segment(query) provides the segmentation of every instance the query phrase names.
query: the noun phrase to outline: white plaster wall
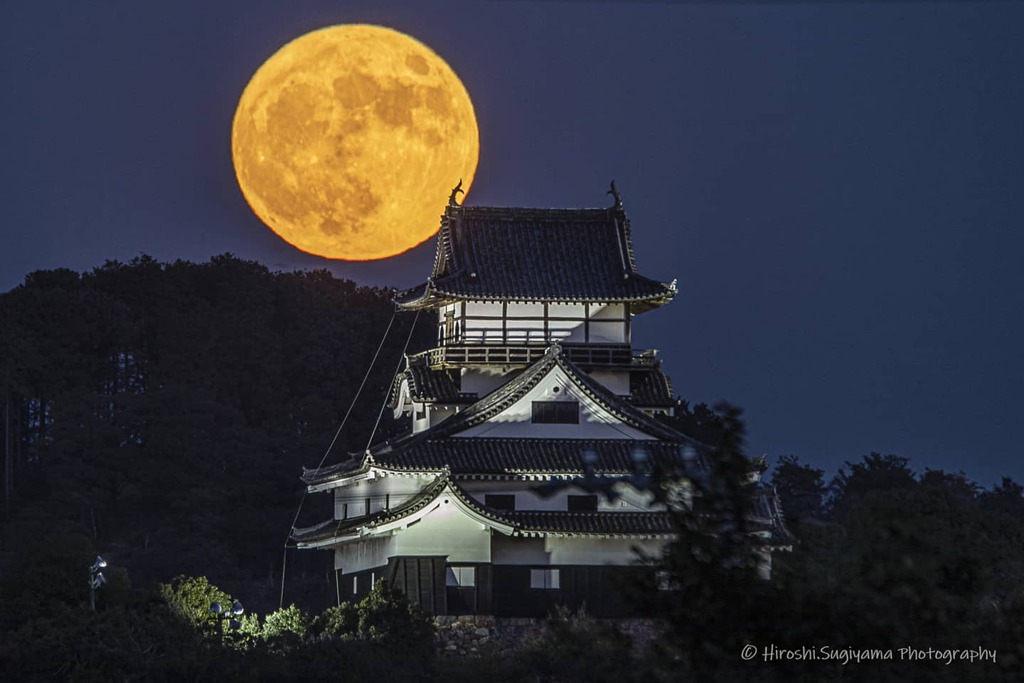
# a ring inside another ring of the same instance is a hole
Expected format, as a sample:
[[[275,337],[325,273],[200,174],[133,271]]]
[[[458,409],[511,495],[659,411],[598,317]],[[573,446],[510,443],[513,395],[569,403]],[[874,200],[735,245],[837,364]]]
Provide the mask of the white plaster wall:
[[[433,426],[442,422],[453,415],[458,411],[454,408],[444,407],[429,407],[428,412],[427,427]]]
[[[493,371],[485,369],[471,368],[462,369],[461,381],[462,391],[468,393],[476,393],[481,398],[503,385],[513,377],[513,373],[507,373],[499,370]]]
[[[508,303],[507,308],[507,314],[509,318],[518,317],[542,317],[544,314],[543,304],[537,303]]]
[[[442,498],[437,506],[418,522],[398,532],[395,537],[394,554],[403,556],[412,555],[447,555],[450,562],[490,562],[490,528],[468,517],[452,502]]]
[[[570,343],[582,343],[586,341],[584,323],[580,320],[549,320],[549,339]],[[586,307],[582,304],[569,304],[551,303],[548,308],[549,318],[564,317],[582,318],[586,317]]]
[[[507,324],[507,339],[508,343],[531,343],[540,344],[546,341],[544,329],[544,324],[542,320],[525,320],[509,318]]]
[[[468,480],[460,483],[461,487],[473,498],[483,504],[487,494],[516,495],[516,510],[543,510],[564,511],[568,509],[568,495],[590,495],[590,493],[574,486],[569,486],[550,496],[544,497],[534,489],[540,486],[545,486],[548,482],[530,481],[508,481]],[[639,492],[630,485],[618,485],[614,488],[619,495],[614,501],[610,501],[604,496],[598,495],[598,510],[612,512],[640,512],[655,509],[663,509],[663,506],[649,507],[653,497],[649,492]]]
[[[411,402],[412,428],[413,433],[419,432],[424,430],[430,426],[430,411],[425,403],[417,402]],[[422,414],[422,419],[418,416]]]
[[[583,321],[571,321],[549,320],[549,340],[570,343],[583,343],[585,340],[585,331]]]
[[[624,320],[625,311],[624,304],[609,304],[604,306],[591,306],[590,325],[590,342],[625,343],[629,341]]]
[[[466,302],[466,316],[501,316],[503,309],[502,303],[498,302]]]
[[[628,565],[638,559],[637,549],[652,555],[657,555],[665,544],[663,540],[613,539],[576,537],[562,538],[519,538],[495,534],[492,539],[491,555],[493,564],[518,565],[569,564],[586,565]]]
[[[590,316],[591,320],[623,320],[625,312],[624,304],[618,303],[613,304],[592,304],[590,307]]]
[[[383,477],[360,482],[354,485],[334,489],[334,519],[343,519],[344,504],[348,505],[348,519],[366,515],[366,499],[371,498],[370,513],[384,508],[385,501],[390,508],[394,508],[417,494],[433,480],[429,478],[397,476],[393,477]]]
[[[548,307],[548,312],[549,316],[566,317],[576,317],[583,318],[586,314],[586,308],[583,304],[567,303],[550,303]]]
[[[334,555],[334,569],[347,573],[356,572],[384,565],[388,562],[388,558],[395,554],[392,550],[394,537],[369,539],[352,543],[336,548]]]
[[[466,341],[475,342],[480,342],[501,343],[503,338],[503,324],[502,320],[466,320],[464,324],[464,332],[463,337]],[[500,315],[500,309],[496,312]]]
[[[357,572],[387,564],[389,558],[397,556],[448,556],[449,562],[486,563],[491,561],[490,529],[468,517],[450,501],[446,504],[442,498],[427,514],[406,528],[395,529],[389,536],[351,542],[338,547],[335,551],[334,566],[346,573]]]
[[[605,370],[595,369],[590,373],[590,377],[600,383],[611,392],[619,396],[628,396],[630,392],[629,375],[628,371]]]
[[[615,343],[619,344],[628,342],[625,323],[620,321],[611,321],[605,322],[591,321],[589,325],[590,339],[590,343]]]

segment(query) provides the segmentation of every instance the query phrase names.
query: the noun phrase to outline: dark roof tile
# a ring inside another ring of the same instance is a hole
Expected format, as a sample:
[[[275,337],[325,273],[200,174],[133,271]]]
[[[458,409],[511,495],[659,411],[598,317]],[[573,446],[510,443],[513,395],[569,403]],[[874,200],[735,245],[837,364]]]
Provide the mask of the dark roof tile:
[[[654,307],[669,300],[675,295],[674,285],[656,281],[638,274],[633,254],[629,223],[623,209],[537,209],[449,206],[442,220],[433,275],[425,284],[398,294],[395,301],[401,306],[412,308],[434,306],[443,301],[465,299],[483,300],[645,302]]]
[[[668,535],[674,532],[671,515],[666,512],[622,512],[610,511],[588,512],[548,511],[517,511],[513,512],[500,512],[498,516],[515,527],[518,532],[524,533],[615,534],[645,534]]]
[[[477,394],[461,393],[460,388],[460,377],[456,371],[431,369],[427,363],[427,358],[413,358],[406,368],[397,374],[392,386],[389,402],[390,408],[397,408],[402,381],[407,379],[411,398],[418,402],[434,402],[446,404],[465,403],[472,403],[478,398]]]
[[[633,405],[644,407],[671,407],[676,405],[670,379],[662,371],[659,367],[630,370],[630,400]]]

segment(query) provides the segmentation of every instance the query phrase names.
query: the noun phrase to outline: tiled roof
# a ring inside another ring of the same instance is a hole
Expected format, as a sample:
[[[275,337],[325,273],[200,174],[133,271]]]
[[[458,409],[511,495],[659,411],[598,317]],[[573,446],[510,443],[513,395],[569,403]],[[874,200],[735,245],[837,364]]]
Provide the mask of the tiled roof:
[[[302,528],[293,527],[291,538],[299,543],[308,543],[340,536],[359,527],[371,527],[398,519],[414,513],[426,506],[444,489],[448,482],[448,477],[440,476],[419,493],[394,508],[379,511],[370,515],[341,520],[331,519],[313,526]]]
[[[411,398],[418,402],[434,402],[446,404],[472,403],[480,397],[476,394],[464,393],[460,391],[460,377],[457,371],[431,368],[426,357],[409,357],[407,367],[396,375],[389,398],[389,407],[397,408],[402,381],[407,380]],[[671,382],[661,369],[660,365],[653,367],[641,367],[630,370],[630,403],[635,406],[648,407],[670,407],[676,405]]]
[[[394,409],[398,404],[402,381],[407,380],[411,398],[418,402],[434,402],[446,404],[463,403],[470,403],[476,400],[477,394],[465,394],[460,391],[460,378],[457,372],[449,370],[436,370],[429,367],[426,358],[416,358],[409,362],[404,370],[397,374],[392,386],[389,402],[389,406]]]
[[[431,429],[411,437],[434,438],[459,432],[489,419],[511,406],[535,386],[557,366],[592,400],[624,423],[646,433],[652,437],[668,441],[697,443],[687,436],[648,416],[614,394],[565,357],[559,344],[553,344],[541,359],[493,392],[464,410]]]
[[[522,534],[537,533],[561,533],[576,534],[627,535],[640,534],[669,535],[674,532],[671,515],[666,512],[619,512],[515,511],[498,513],[499,517],[515,527],[516,531]]]
[[[676,405],[670,379],[665,375],[659,367],[630,370],[630,397],[633,405],[645,407],[670,407]]]
[[[447,468],[453,475],[490,474],[560,474],[575,476],[585,472],[584,455],[593,458],[592,468],[595,474],[608,476],[630,474],[635,468],[634,452],[638,449],[644,451],[653,462],[666,464],[682,462],[681,444],[661,441],[639,442],[623,440],[522,439],[475,438],[459,439],[426,440],[405,449],[373,453],[373,462],[383,467],[404,470]]]
[[[465,505],[485,517],[511,526],[514,534],[551,533],[615,535],[655,534],[659,535],[672,533],[671,515],[666,512],[577,511],[499,510],[485,505],[473,498],[457,484],[451,483],[451,491]]]
[[[761,522],[765,529],[771,532],[772,542],[776,545],[793,545],[794,537],[785,525],[780,499],[774,487],[760,487],[754,497],[753,516]]]
[[[630,474],[635,469],[634,451],[640,449],[646,453],[652,463],[668,465],[682,463],[681,444],[655,441],[550,439],[477,438],[466,439],[421,440],[401,448],[374,452],[371,456],[373,464],[387,470],[404,471],[449,471],[455,479],[473,475],[530,474],[577,476],[585,472],[584,453],[593,458],[593,472],[598,475],[615,476]],[[313,485],[331,480],[338,475],[358,470],[364,464],[362,459],[354,459],[329,468],[321,468],[318,473],[308,472],[303,481]]]
[[[660,305],[675,296],[674,284],[665,284],[640,275],[633,254],[629,223],[621,206],[605,209],[539,209],[449,206],[442,219],[433,275],[425,284],[398,294],[395,301],[403,308],[432,307],[443,301],[461,300],[646,302],[650,306]]]
[[[489,447],[498,448],[508,443],[507,449],[517,449],[521,457],[519,464],[524,472],[549,471],[541,468],[550,467],[552,462],[565,462],[564,457],[577,457],[580,449],[593,442],[589,440],[567,440],[575,450],[565,446],[550,446],[551,439],[462,439],[449,437],[485,421],[505,410],[533,388],[557,365],[590,398],[624,423],[651,436],[651,441],[639,442],[654,448],[675,452],[684,443],[699,451],[705,448],[702,444],[649,416],[613,394],[563,356],[557,343],[536,363],[484,398],[431,428],[402,438],[393,443],[379,444],[370,449],[369,456],[373,462],[398,461],[407,462],[410,469],[415,469],[418,459],[431,451],[431,442],[444,443],[437,455],[429,456],[432,463],[461,449],[477,454],[466,459],[467,467],[473,458],[482,463],[478,456],[487,452],[483,447],[471,444],[487,443]],[[367,464],[360,455],[355,459],[324,468],[304,471],[302,480],[314,486],[358,470]],[[467,446],[447,444],[451,441],[467,441]],[[632,444],[637,442],[623,440],[621,444]],[[567,455],[555,456],[556,451]]]
[[[588,512],[566,511],[510,511],[494,509],[478,502],[445,475],[441,475],[421,492],[396,508],[371,515],[344,520],[329,520],[307,528],[293,528],[291,538],[301,544],[317,543],[351,535],[357,529],[370,529],[411,515],[426,507],[447,489],[464,505],[483,517],[511,528],[512,534],[525,535],[549,533],[577,535],[670,535],[673,531],[671,516],[665,512],[626,512],[610,511]]]

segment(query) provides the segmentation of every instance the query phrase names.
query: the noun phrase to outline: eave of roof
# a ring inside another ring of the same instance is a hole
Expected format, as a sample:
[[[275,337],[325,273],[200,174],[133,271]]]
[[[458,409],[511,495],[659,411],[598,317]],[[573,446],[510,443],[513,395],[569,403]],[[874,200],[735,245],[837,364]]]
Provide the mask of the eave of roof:
[[[291,538],[301,545],[309,546],[326,540],[351,536],[354,530],[357,537],[359,530],[370,528],[411,515],[421,510],[442,493],[448,484],[448,477],[440,476],[418,494],[412,497],[398,506],[369,515],[345,520],[329,520],[310,527],[300,528],[293,527]]]
[[[498,531],[507,535],[529,537],[538,535],[647,538],[668,538],[674,534],[671,516],[668,512],[626,512],[610,511],[588,512],[560,511],[508,511],[495,509],[478,502],[446,476],[440,476],[419,494],[394,509],[348,520],[329,520],[310,527],[294,528],[290,537],[302,548],[322,547],[359,540],[380,531],[389,531],[388,527],[429,508],[434,501],[449,497],[466,513]]]
[[[524,475],[545,475],[544,478],[581,476],[587,470],[599,476],[621,476],[631,474],[636,468],[637,450],[642,451],[652,464],[669,466],[682,463],[684,458],[680,451],[685,446],[676,442],[657,441],[556,439],[490,438],[452,439],[451,438],[420,440],[405,447],[377,452],[362,460],[349,462],[358,467],[363,464],[397,472],[432,472],[446,469],[456,478],[490,477],[494,475],[512,475],[520,478]],[[586,457],[593,458],[591,463],[585,462]]]

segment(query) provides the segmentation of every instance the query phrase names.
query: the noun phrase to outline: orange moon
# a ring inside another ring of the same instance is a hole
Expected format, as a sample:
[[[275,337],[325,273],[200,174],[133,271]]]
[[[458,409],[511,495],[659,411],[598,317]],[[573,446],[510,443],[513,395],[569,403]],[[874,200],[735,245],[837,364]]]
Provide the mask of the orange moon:
[[[238,184],[254,213],[281,238],[303,251],[337,260],[379,260],[408,250],[435,235],[450,192],[460,180],[468,193],[479,158],[479,134],[473,106],[467,91],[452,69],[433,51],[415,39],[388,28],[366,25],[341,25],[313,31],[285,44],[256,71],[240,98],[232,125],[232,155]]]

